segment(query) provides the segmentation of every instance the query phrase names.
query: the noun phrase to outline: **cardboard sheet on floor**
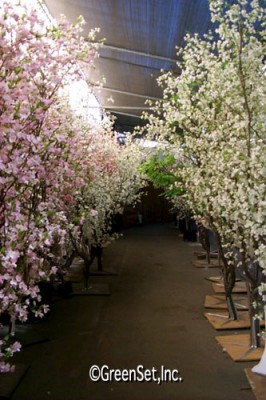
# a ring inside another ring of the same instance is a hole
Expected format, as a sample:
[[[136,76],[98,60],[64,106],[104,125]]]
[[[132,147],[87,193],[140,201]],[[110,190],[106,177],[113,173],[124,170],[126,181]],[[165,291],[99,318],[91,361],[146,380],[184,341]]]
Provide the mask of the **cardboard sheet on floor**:
[[[227,310],[228,308],[226,301],[225,295],[221,295],[218,294],[214,295],[206,295],[205,298],[204,306],[205,308],[218,309],[223,309]],[[242,310],[248,310],[248,300],[246,296],[245,296],[238,295],[233,297],[233,299],[236,309],[241,311]]]
[[[204,313],[205,316],[211,324],[216,330],[223,330],[242,329],[246,329],[250,328],[250,319],[249,312],[247,311],[240,311],[237,313],[238,319],[236,320],[232,320],[228,318],[228,312],[218,311],[217,312],[213,311],[215,312]],[[264,320],[261,320],[260,323],[261,326],[264,326]]]
[[[212,258],[208,264],[207,260],[202,260],[196,259],[192,261],[192,263],[195,267],[200,268],[221,268],[222,266],[221,262],[219,265],[218,260]]]
[[[242,281],[238,281],[240,282],[236,282],[234,287],[232,291],[232,293],[247,293],[246,283]],[[225,293],[224,283],[212,283],[212,286],[215,293]]]
[[[217,276],[213,276],[205,277],[205,279],[212,282],[223,283],[223,277],[220,275],[215,275]]]
[[[212,282],[223,283],[223,279],[222,275],[215,275],[217,276],[213,276],[205,277],[205,279]],[[240,280],[241,279],[236,279],[236,282],[239,282]]]
[[[110,289],[108,284],[96,284],[92,283],[94,284],[89,285],[88,289],[84,289],[84,287],[79,285],[76,285],[73,289],[72,295],[75,296],[108,296],[111,294]]]
[[[260,361],[264,348],[263,346],[258,348],[250,348],[250,334],[233,334],[235,335],[216,336],[216,340],[221,346],[223,350],[227,352],[229,356],[233,359],[233,361],[239,362],[252,361]]]
[[[249,382],[250,385],[257,400],[265,400],[266,386],[266,376],[260,375],[255,373],[250,370],[252,369],[245,369],[245,373]]]
[[[71,266],[67,272],[65,278],[66,281],[69,281],[73,283],[77,283],[81,282],[84,278],[84,272],[83,274],[84,265],[84,261],[80,258],[75,258],[72,263]],[[111,268],[103,268],[103,270],[102,271],[98,270],[97,261],[95,261],[91,264],[89,274],[91,276],[115,276],[119,274],[116,271]]]
[[[81,282],[84,279],[79,270],[78,272],[75,271],[69,271],[66,275],[64,279],[66,282],[77,283]]]
[[[67,271],[64,277],[65,282],[66,281],[69,281],[73,283],[77,283],[82,281],[84,279],[83,274],[83,270],[84,262],[83,260],[79,258],[75,258],[69,269]]]
[[[207,257],[207,253],[204,251],[195,251],[194,254],[198,259],[205,259],[206,261]],[[210,258],[217,259],[218,259],[218,254],[216,253],[210,253]]]
[[[6,373],[1,374],[0,391],[0,399],[2,400],[6,400],[10,399],[13,393],[23,378],[26,372],[27,372],[28,366],[23,364],[16,364],[15,366],[15,370],[14,372]]]

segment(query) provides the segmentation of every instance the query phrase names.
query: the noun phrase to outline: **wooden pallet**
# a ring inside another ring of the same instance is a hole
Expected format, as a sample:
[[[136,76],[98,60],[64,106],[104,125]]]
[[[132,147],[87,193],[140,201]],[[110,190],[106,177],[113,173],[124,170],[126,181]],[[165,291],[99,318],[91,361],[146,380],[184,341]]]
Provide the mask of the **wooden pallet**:
[[[213,295],[206,295],[205,298],[204,306],[205,308],[218,309],[223,309],[227,310],[228,306],[226,300],[225,295],[222,295],[217,294]],[[237,310],[248,310],[248,300],[246,296],[245,296],[238,295],[233,297],[233,301],[235,306]]]
[[[223,277],[220,275],[217,275],[213,276],[205,277],[206,280],[217,283],[223,283]]]
[[[238,319],[236,320],[232,320],[228,318],[228,312],[218,311],[215,313],[214,311],[213,313],[209,312],[204,314],[204,315],[215,329],[218,330],[223,330],[242,329],[246,329],[250,328],[251,324],[250,323],[250,316],[248,311],[240,311],[237,313]],[[260,322],[260,326],[264,326],[265,322],[266,321],[262,320]]]
[[[223,279],[222,275],[214,275],[216,276],[211,276],[205,277],[206,280],[217,283],[221,283],[220,284],[224,282]],[[239,282],[241,280],[237,278],[236,278],[235,282]]]
[[[217,260],[215,259],[211,259],[209,264],[207,261],[208,260],[201,260],[197,259],[192,261],[192,265],[198,268],[220,268],[222,267],[222,263],[219,264]]]
[[[75,285],[73,288],[72,296],[108,296],[111,294],[110,289],[108,284],[94,284],[94,283],[89,285],[88,289],[86,289],[82,286],[84,285]]]
[[[198,259],[205,259],[206,261],[207,257],[207,253],[204,251],[195,251],[194,254]],[[218,259],[218,253],[215,253],[211,252],[210,254],[210,258],[217,259]]]
[[[249,382],[250,385],[257,400],[265,400],[266,395],[266,376],[260,375],[255,373],[250,370],[252,369],[245,369],[245,373]]]
[[[262,347],[256,348],[252,348],[250,345],[250,334],[232,334],[234,335],[218,336],[215,337],[217,341],[222,347],[223,351],[227,352],[229,356],[233,359],[233,361],[239,362],[250,361],[259,361],[263,353],[264,347],[264,343],[260,342]]]
[[[247,293],[246,283],[242,281],[238,281],[240,282],[236,282],[232,291],[232,293]],[[224,283],[212,283],[212,286],[215,293],[219,293],[220,294],[225,293]]]

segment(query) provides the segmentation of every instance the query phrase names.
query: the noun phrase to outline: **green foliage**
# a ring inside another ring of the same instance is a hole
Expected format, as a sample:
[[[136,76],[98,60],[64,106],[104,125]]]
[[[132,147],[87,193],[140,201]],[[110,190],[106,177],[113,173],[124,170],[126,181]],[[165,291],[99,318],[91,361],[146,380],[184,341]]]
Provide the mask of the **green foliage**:
[[[183,195],[186,192],[182,184],[182,179],[179,173],[179,169],[181,168],[181,164],[178,164],[173,154],[166,152],[159,151],[159,152],[153,155],[141,166],[141,170],[153,184],[155,188],[162,188],[164,191],[166,197],[171,197]]]

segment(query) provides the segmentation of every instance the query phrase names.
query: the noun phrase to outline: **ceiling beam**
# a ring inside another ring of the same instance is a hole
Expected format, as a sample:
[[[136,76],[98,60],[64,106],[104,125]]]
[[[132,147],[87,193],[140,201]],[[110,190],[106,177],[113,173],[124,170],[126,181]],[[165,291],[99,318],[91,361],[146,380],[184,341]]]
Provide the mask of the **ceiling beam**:
[[[114,106],[95,106],[92,108],[103,108],[109,110],[119,109],[123,109],[140,110],[153,110],[153,108],[151,107],[147,107],[143,106],[139,107],[140,106],[117,106],[113,105]]]
[[[172,63],[176,63],[177,61],[177,59],[170,58],[153,54],[150,53],[133,50],[119,47],[111,45],[105,44],[104,43],[100,49],[100,53],[102,49],[114,50],[115,51],[126,54],[130,54],[140,56],[158,60]]]
[[[155,66],[149,65],[148,67],[146,63],[137,62],[133,62],[128,60],[126,62],[127,64],[142,68],[147,68],[150,70],[158,71],[165,70],[165,71],[172,70],[172,68],[165,68],[165,69],[160,66]],[[103,59],[117,62],[117,63],[121,62],[124,63],[125,61],[118,58],[110,57],[111,56],[100,55],[99,59]]]
[[[95,90],[100,92],[102,90],[110,91],[115,93],[122,94],[130,96],[139,97],[139,98],[155,100],[156,101],[161,99],[157,97],[147,96],[140,94],[132,92],[130,92],[113,88],[105,86],[101,86],[100,88],[95,88],[97,89]]]
[[[118,111],[114,110],[110,111],[114,114],[117,114],[129,117],[132,117],[138,119],[142,119],[141,116],[135,114],[131,114]]]

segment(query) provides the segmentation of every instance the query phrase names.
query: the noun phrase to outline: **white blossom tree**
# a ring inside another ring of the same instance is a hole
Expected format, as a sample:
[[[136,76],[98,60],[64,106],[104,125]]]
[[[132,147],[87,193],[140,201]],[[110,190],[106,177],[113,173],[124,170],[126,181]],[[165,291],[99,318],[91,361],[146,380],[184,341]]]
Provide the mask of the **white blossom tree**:
[[[69,208],[67,215],[69,236],[70,261],[77,255],[83,259],[85,264],[85,289],[88,285],[89,269],[95,257],[97,257],[99,270],[102,269],[101,259],[102,249],[107,246],[120,235],[113,230],[113,224],[115,216],[123,213],[125,207],[130,204],[134,204],[140,197],[142,188],[145,184],[143,177],[139,170],[143,157],[141,149],[138,145],[129,139],[122,147],[118,142],[110,124],[102,124],[93,130],[83,127],[88,145],[84,147],[85,152],[84,156],[87,160],[87,168],[83,172],[84,182],[76,192],[74,205]]]
[[[183,185],[186,189],[185,198],[197,218],[218,235],[225,267],[224,272],[225,287],[232,318],[237,318],[230,297],[235,278],[236,268],[241,268],[248,284],[250,299],[250,312],[252,325],[255,321],[254,301],[259,301],[258,287],[266,272],[265,245],[266,190],[265,179],[266,162],[265,147],[265,113],[266,109],[265,94],[266,89],[265,62],[265,9],[259,5],[259,1],[238,0],[231,5],[219,0],[210,0],[212,20],[215,25],[215,32],[202,39],[196,36],[185,36],[185,47],[177,52],[180,74],[168,73],[162,75],[158,83],[165,87],[163,101],[154,105],[155,114],[149,117],[150,122],[146,128],[151,134],[168,141],[182,151],[183,156],[181,173]],[[259,346],[258,327],[251,339],[251,345]]]

